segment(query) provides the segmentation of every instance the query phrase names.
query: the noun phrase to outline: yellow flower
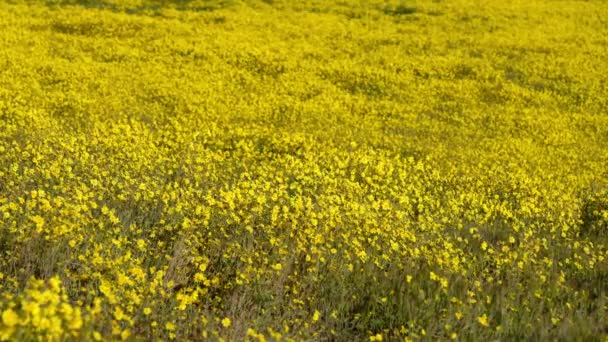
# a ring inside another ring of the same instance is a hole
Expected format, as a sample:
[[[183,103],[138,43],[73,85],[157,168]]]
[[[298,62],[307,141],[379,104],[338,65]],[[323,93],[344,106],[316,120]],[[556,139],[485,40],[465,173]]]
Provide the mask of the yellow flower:
[[[483,251],[487,250],[488,246],[486,242],[484,242],[486,241],[482,242],[481,246],[482,250],[485,250]]]
[[[38,229],[42,229],[43,225],[44,227],[45,222],[44,218],[39,215],[37,215],[32,217],[31,216],[31,221],[32,221],[36,224],[37,228]]]
[[[68,328],[72,330],[77,330],[81,329],[82,325],[83,325],[83,321],[80,315],[80,312],[77,310],[76,314],[72,316],[71,320],[68,323]]]
[[[486,314],[482,314],[484,315],[478,317],[477,320],[479,323],[480,324],[485,327],[489,327],[489,323],[488,318]]]
[[[114,318],[119,321],[125,319],[126,317],[123,310],[119,307],[116,307],[114,311]]]
[[[227,328],[231,326],[231,319],[227,317],[223,319],[222,318],[221,323],[223,327]]]
[[[319,311],[317,310],[315,310],[315,311],[312,318],[313,322],[315,322],[319,320],[321,315]]]
[[[144,315],[150,315],[152,311],[149,307],[145,307],[143,311]]]
[[[127,340],[128,338],[131,334],[131,332],[127,329],[125,329],[125,330],[121,332],[121,339],[123,340]]]
[[[382,335],[379,333],[373,336],[370,336],[370,341],[382,341],[383,339]]]
[[[2,321],[4,325],[8,327],[12,327],[16,326],[19,322],[19,317],[16,312],[11,309],[6,309],[2,314]]]
[[[59,277],[57,276],[50,278],[49,283],[50,285],[52,290],[56,293],[60,292],[61,288],[61,281]]]

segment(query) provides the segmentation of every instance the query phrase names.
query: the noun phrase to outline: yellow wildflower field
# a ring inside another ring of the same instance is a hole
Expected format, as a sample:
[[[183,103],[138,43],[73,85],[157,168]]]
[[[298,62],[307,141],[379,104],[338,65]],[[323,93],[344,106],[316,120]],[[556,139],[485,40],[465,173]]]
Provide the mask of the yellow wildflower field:
[[[243,340],[254,341],[519,340],[607,340],[608,329],[608,2],[601,0],[339,0],[1,0],[0,5],[0,340]]]

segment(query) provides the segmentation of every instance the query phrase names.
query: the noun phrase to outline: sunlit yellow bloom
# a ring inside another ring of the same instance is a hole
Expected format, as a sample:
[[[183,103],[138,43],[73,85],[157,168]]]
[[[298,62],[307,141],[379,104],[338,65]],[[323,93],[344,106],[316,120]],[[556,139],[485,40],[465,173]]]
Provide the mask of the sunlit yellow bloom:
[[[477,319],[478,323],[485,327],[489,327],[489,323],[488,318],[486,314],[482,314],[484,315],[478,317]]]
[[[382,334],[378,333],[378,334],[371,336],[370,337],[370,341],[383,341],[383,339]]]
[[[19,317],[16,312],[11,309],[6,309],[2,314],[2,321],[4,325],[8,327],[12,327],[16,326],[19,322]]]

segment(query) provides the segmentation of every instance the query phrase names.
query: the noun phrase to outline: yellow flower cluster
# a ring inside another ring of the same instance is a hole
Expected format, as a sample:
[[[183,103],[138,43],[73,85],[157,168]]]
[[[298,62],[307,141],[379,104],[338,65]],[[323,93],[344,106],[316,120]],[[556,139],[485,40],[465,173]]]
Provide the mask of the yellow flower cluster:
[[[0,2],[0,340],[373,340],[598,340],[606,337],[608,329],[608,80],[607,1],[503,1],[365,0],[233,0],[13,0]]]
[[[38,336],[44,336],[50,340],[58,340],[66,336],[78,337],[83,324],[83,317],[80,309],[71,305],[58,277],[49,278],[48,285],[44,281],[36,280],[31,280],[22,295],[6,300],[1,317],[2,326],[0,332],[0,341],[17,338],[26,339]]]

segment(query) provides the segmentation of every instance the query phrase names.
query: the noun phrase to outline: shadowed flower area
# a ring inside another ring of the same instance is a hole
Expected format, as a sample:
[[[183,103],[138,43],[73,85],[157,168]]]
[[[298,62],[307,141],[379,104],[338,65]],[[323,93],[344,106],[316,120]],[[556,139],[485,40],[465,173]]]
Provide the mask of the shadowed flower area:
[[[203,340],[246,341],[539,340],[605,340],[608,336],[608,73],[607,1],[539,1],[411,0],[265,0],[0,0],[0,340]]]
[[[80,6],[90,9],[103,9],[115,11],[122,11],[133,14],[152,13],[168,8],[191,11],[212,11],[227,8],[241,3],[241,1],[235,0],[48,0],[44,3],[49,7]]]

